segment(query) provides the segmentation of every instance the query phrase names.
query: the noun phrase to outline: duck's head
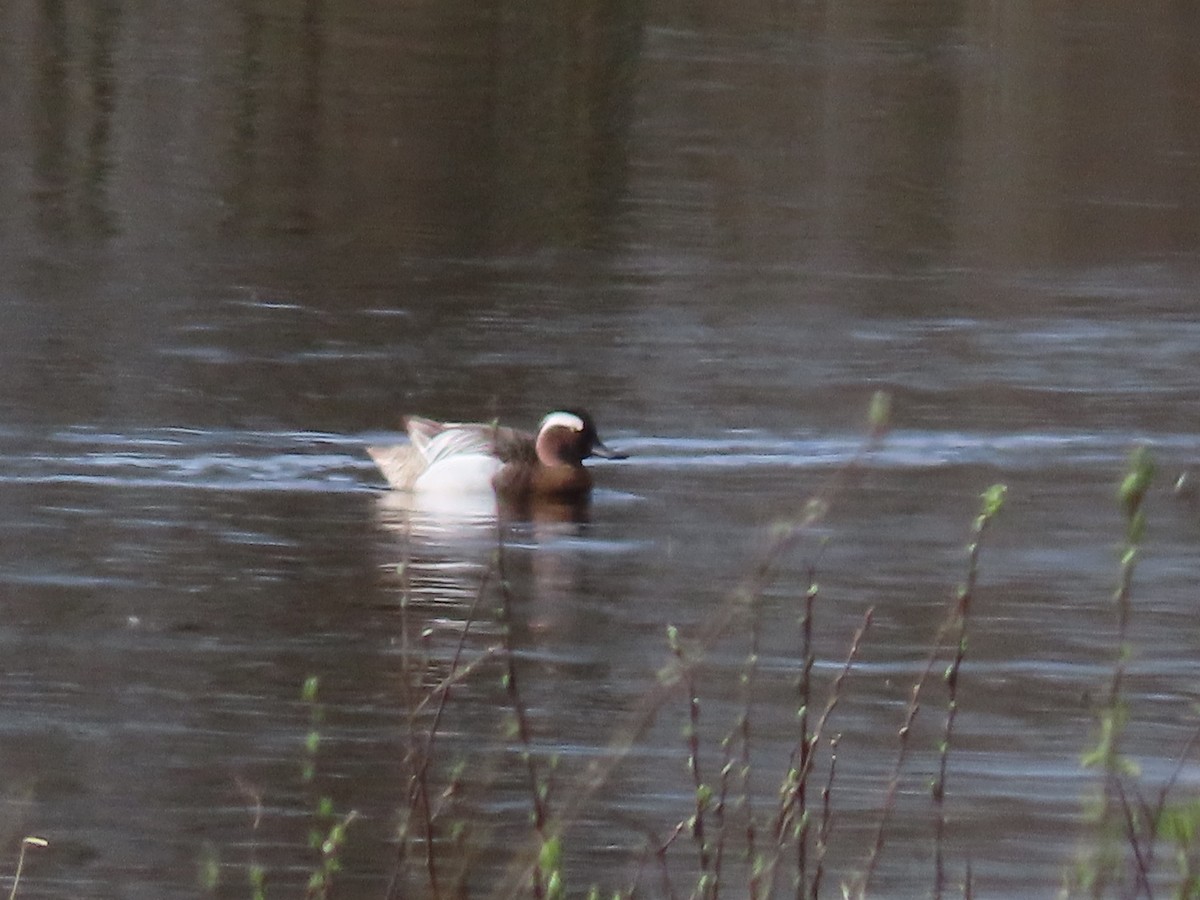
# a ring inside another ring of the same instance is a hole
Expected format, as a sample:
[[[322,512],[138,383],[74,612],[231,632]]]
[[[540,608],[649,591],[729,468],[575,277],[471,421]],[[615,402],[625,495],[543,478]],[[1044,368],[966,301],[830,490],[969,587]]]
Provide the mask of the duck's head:
[[[585,459],[592,456],[608,459],[624,459],[627,455],[608,448],[599,438],[594,422],[589,414],[581,410],[561,410],[549,413],[542,421],[536,439],[536,450],[539,461],[544,465],[578,465]]]

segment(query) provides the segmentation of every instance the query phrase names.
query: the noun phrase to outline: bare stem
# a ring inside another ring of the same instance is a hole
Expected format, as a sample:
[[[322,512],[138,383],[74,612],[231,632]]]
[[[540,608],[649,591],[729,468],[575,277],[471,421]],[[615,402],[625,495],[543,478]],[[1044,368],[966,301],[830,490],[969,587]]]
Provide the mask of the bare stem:
[[[831,801],[833,784],[835,780],[837,760],[837,748],[840,741],[840,735],[834,735],[830,740],[830,762],[828,776],[822,791],[822,815],[819,827],[816,848],[815,870],[811,881],[809,896],[810,900],[818,900],[824,871],[824,860],[832,830],[833,818]]]
[[[771,831],[776,851],[767,865],[760,896],[768,897],[772,895],[780,854],[786,842],[786,835],[795,820],[795,785],[806,781],[810,774],[815,757],[811,750],[820,741],[829,718],[838,705],[843,694],[845,680],[859,653],[863,639],[873,620],[874,607],[870,607],[865,614],[862,623],[853,636],[845,661],[830,690],[830,694],[823,711],[813,732],[805,741],[809,751],[800,764],[801,752],[799,746],[793,750],[789,771],[780,793],[780,803]]]
[[[411,737],[405,761],[412,770],[409,780],[408,793],[409,808],[417,810],[423,824],[426,875],[432,897],[436,900],[441,896],[435,849],[436,822],[437,814],[431,798],[429,771],[434,755],[434,747],[453,686],[461,681],[483,661],[477,660],[464,666],[462,662],[467,638],[492,577],[493,566],[484,570],[461,630],[452,656],[448,675],[418,702],[413,703],[411,696],[408,715],[410,735],[415,735],[416,716],[432,701],[438,702],[431,722],[421,742]],[[399,837],[397,864],[386,896],[391,900],[398,896],[401,865],[409,841],[406,828]],[[402,633],[407,636],[407,626],[402,623]],[[412,674],[406,671],[404,681],[408,681]],[[407,637],[403,637],[407,656]],[[404,624],[407,612],[401,617]]]
[[[48,842],[43,838],[31,836],[26,836],[21,842],[18,861],[11,890],[9,896],[9,900],[15,900],[23,869],[24,861],[27,847],[33,846],[40,847],[44,847],[48,846]]]
[[[546,876],[541,861],[547,849],[548,817],[547,801],[534,757],[532,743],[532,731],[526,706],[519,688],[515,648],[513,644],[513,597],[505,566],[505,548],[502,534],[498,529],[495,556],[501,602],[499,612],[502,628],[504,655],[504,684],[515,719],[517,737],[528,780],[531,799],[534,830],[538,839],[539,849],[538,864],[532,867],[530,878],[534,897],[539,899],[546,896]]]
[[[948,693],[947,710],[939,753],[938,774],[932,788],[932,798],[936,810],[935,829],[935,881],[933,894],[934,900],[941,900],[945,887],[945,838],[947,826],[945,795],[949,753],[959,704],[958,691],[960,673],[967,647],[967,622],[978,581],[979,559],[983,537],[988,527],[1001,508],[1006,490],[1005,486],[997,484],[988,489],[982,496],[982,509],[975,521],[968,550],[968,563],[966,581],[959,591],[952,617],[951,629],[955,632],[955,653],[945,675]]]
[[[815,659],[813,645],[814,607],[818,592],[814,569],[810,566],[808,574],[809,586],[805,593],[801,627],[802,666],[798,682],[799,724],[800,736],[798,766],[802,774],[795,786],[793,801],[795,813],[799,820],[796,851],[797,859],[796,898],[802,900],[808,879],[807,864],[809,821],[807,805],[807,775],[811,767],[811,758],[816,748],[808,733],[812,675]]]

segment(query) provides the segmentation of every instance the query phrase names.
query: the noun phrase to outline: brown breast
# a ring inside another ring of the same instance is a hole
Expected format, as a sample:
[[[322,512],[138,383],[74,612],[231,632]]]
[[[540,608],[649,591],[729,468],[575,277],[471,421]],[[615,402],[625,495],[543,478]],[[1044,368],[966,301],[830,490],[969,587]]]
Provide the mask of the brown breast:
[[[507,497],[531,496],[538,497],[586,497],[592,486],[591,476],[583,466],[548,466],[538,465],[509,465],[504,467],[496,477],[495,486],[498,494]]]

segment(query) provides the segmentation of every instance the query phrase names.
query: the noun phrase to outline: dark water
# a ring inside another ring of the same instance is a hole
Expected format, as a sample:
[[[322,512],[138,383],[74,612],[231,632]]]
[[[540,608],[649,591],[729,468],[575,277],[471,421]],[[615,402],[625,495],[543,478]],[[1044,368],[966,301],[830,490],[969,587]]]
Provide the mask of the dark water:
[[[700,4],[531,5],[28,2],[0,8],[0,678],[0,856],[11,873],[23,834],[50,841],[27,860],[23,897],[195,897],[216,862],[219,896],[250,897],[246,871],[264,865],[271,896],[298,896],[319,857],[306,846],[318,797],[357,815],[341,853],[340,896],[387,896],[408,792],[406,754],[433,719],[421,693],[472,660],[440,718],[430,784],[457,786],[442,829],[441,888],[468,853],[474,897],[497,893],[530,844],[530,792],[510,724],[492,579],[496,529],[408,521],[387,504],[362,447],[396,431],[401,413],[533,423],[555,404],[585,405],[629,461],[600,464],[588,523],[523,525],[504,532],[519,689],[553,811],[574,810],[564,855],[571,892],[628,887],[642,858],[694,809],[682,695],[669,696],[602,786],[575,810],[580,777],[656,694],[671,624],[690,642],[720,616],[773,534],[857,457],[873,391],[893,393],[895,429],[835,495],[829,516],[781,560],[759,603],[751,802],[765,816],[795,737],[798,605],[813,576],[818,583],[815,685],[822,699],[868,606],[876,612],[829,733],[841,733],[826,895],[862,868],[894,761],[908,693],[959,582],[980,491],[1004,481],[1009,501],[984,545],[949,771],[949,880],[958,885],[969,862],[979,896],[1051,893],[1078,852],[1082,800],[1095,782],[1080,766],[1115,654],[1114,589],[1123,524],[1114,496],[1130,447],[1151,444],[1160,465],[1136,587],[1127,745],[1152,792],[1169,777],[1194,727],[1198,510],[1171,497],[1170,482],[1196,455],[1200,370],[1200,62],[1193,11],[1116,3]],[[944,707],[939,665],[917,723],[873,893],[924,897],[933,886],[931,780]],[[755,626],[737,615],[698,674],[704,778],[716,779]],[[675,891],[691,892],[697,851],[685,833],[669,853]],[[416,844],[395,896],[431,894]],[[302,782],[305,736],[321,733],[315,783]],[[315,726],[300,685],[315,674],[325,715]],[[667,893],[652,859],[640,895]],[[1190,762],[1177,775],[1183,797],[1198,781]],[[450,823],[470,825],[456,849]]]

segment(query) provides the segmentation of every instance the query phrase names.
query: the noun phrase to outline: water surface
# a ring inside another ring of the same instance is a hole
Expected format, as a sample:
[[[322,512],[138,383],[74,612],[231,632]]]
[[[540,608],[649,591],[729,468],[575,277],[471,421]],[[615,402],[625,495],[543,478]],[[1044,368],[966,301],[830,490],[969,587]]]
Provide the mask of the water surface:
[[[783,522],[802,517],[809,497],[840,482],[828,515],[780,560],[751,617],[736,615],[698,672],[702,777],[717,778],[723,737],[744,709],[739,680],[757,630],[751,806],[766,816],[795,737],[800,602],[817,581],[816,690],[821,703],[868,608],[875,616],[828,732],[841,736],[825,894],[862,869],[891,772],[908,694],[960,581],[980,491],[1006,482],[1009,501],[984,544],[949,770],[949,878],[987,897],[1050,893],[1079,849],[1080,801],[1095,784],[1079,764],[1115,659],[1114,588],[1124,524],[1113,494],[1132,446],[1151,445],[1160,464],[1134,596],[1128,749],[1152,790],[1169,778],[1193,728],[1197,512],[1169,484],[1196,457],[1200,332],[1196,315],[1200,121],[1188,85],[1196,83],[1195,14],[1106,3],[1005,9],[982,3],[703,6],[640,4],[579,8],[222,3],[209,10],[116,1],[99,4],[17,3],[0,14],[0,517],[3,672],[0,847],[13,866],[21,835],[50,840],[28,858],[21,891],[44,897],[194,897],[214,863],[217,896],[248,896],[247,870],[263,865],[273,895],[299,894],[318,858],[306,845],[319,798],[355,812],[337,881],[348,896],[405,896],[430,894],[419,841],[399,865],[396,834],[410,805],[405,757],[434,721],[423,694],[467,664],[439,720],[430,784],[456,788],[439,843],[441,888],[467,853],[472,897],[496,892],[530,843],[530,791],[504,685],[504,646],[515,652],[520,697],[552,812],[571,810],[581,778],[656,694],[673,625],[687,646],[721,615]],[[550,406],[585,405],[629,461],[595,465],[598,488],[584,522],[413,522],[389,504],[362,448],[397,435],[403,412],[532,426]],[[572,892],[628,887],[648,851],[694,810],[683,694],[674,694],[573,818],[563,855]],[[917,720],[874,893],[925,897],[933,882],[930,799],[945,700],[936,676]],[[868,399],[880,388],[893,394],[894,429],[862,457]],[[674,890],[690,892],[697,853],[685,832],[669,852]],[[500,536],[512,628],[503,628],[494,562]],[[307,733],[321,733],[315,782],[302,781]],[[640,874],[643,895],[667,893],[653,860]],[[307,677],[320,678],[321,719],[300,696]],[[1177,773],[1180,792],[1196,788],[1190,762]],[[746,884],[731,846],[730,884]]]

